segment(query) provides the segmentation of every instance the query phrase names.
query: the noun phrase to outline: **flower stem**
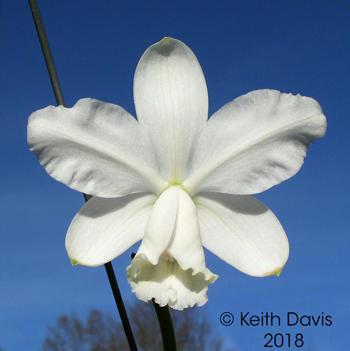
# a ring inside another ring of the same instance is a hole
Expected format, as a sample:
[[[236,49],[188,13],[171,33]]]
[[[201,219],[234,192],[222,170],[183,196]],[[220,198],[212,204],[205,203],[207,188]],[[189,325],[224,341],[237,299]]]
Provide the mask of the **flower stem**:
[[[57,104],[66,107],[65,102],[60,84],[48,41],[38,5],[36,0],[28,0],[37,32],[45,61],[50,78],[52,87],[54,92]],[[137,351],[137,347],[126,312],[125,308],[111,262],[107,262],[105,267],[111,287],[119,313],[129,345],[131,351]],[[92,197],[91,195],[83,194],[86,202]]]
[[[159,306],[152,298],[152,300],[157,316],[161,330],[162,337],[163,341],[163,347],[164,351],[176,351],[177,349],[176,343],[176,339],[173,325],[171,315],[169,310],[168,305],[167,305],[163,307]]]
[[[43,23],[40,12],[39,7],[36,0],[28,0],[39,39],[48,71],[55,96],[58,105],[66,106],[61,88],[54,63],[50,48]]]
[[[137,347],[132,331],[128,318],[123,301],[119,288],[114,272],[113,267],[111,262],[109,262],[104,265],[106,270],[111,287],[118,309],[120,316],[124,329],[129,345],[131,351],[137,351]]]

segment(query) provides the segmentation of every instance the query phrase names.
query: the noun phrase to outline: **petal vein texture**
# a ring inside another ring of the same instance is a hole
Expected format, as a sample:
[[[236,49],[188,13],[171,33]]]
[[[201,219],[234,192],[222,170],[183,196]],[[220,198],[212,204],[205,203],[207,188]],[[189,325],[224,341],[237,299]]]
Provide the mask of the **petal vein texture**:
[[[188,161],[190,157],[196,135],[205,127],[208,117],[208,94],[204,75],[196,57],[190,49],[180,41],[169,38],[165,38],[158,43],[151,46],[143,55],[136,69],[134,81],[134,96],[137,118],[147,131],[151,139],[157,153],[162,176],[171,184],[181,184],[188,172]]]
[[[289,255],[289,246],[287,237],[281,224],[272,212],[261,202],[252,196],[242,195],[236,195],[213,193],[203,193],[195,196],[193,199],[197,207],[203,246],[223,260],[246,274],[259,277],[274,274],[281,271],[287,260]]]
[[[28,127],[28,144],[46,170],[52,177],[74,189],[92,195],[111,198],[139,192],[151,192],[159,193],[168,184],[160,177],[156,154],[150,140],[143,128],[130,114],[119,106],[91,99],[81,99],[73,108],[55,107],[51,106],[33,113],[30,117]]]
[[[94,197],[89,200],[80,210],[73,220],[68,230],[66,238],[66,248],[69,256],[73,262],[88,266],[98,266],[106,263],[114,259],[138,241],[142,239],[149,216],[153,205],[157,199],[156,195],[150,194],[134,194],[128,196],[110,199]]]
[[[301,168],[308,146],[318,138],[322,138],[325,134],[326,128],[326,121],[320,106],[315,100],[298,95],[284,94],[274,90],[257,90],[240,97],[225,105],[212,116],[200,136],[193,155],[190,174],[183,185],[192,195],[201,191],[228,193],[240,195],[259,193],[293,176]]]

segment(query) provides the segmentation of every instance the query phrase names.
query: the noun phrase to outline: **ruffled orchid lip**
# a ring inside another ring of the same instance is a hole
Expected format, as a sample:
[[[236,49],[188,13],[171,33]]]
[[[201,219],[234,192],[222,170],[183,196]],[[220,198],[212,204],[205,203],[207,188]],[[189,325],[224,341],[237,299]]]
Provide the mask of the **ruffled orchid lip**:
[[[133,259],[132,263],[127,269],[127,278],[133,291],[139,299],[146,302],[154,298],[155,302],[161,306],[168,305],[174,309],[181,310],[188,307],[192,307],[196,304],[200,306],[204,305],[208,299],[207,295],[208,285],[214,283],[218,277],[207,269],[204,273],[200,272],[195,273],[192,269],[183,270],[175,259],[171,259],[166,252],[161,255],[157,264],[152,266],[145,254],[139,254]]]

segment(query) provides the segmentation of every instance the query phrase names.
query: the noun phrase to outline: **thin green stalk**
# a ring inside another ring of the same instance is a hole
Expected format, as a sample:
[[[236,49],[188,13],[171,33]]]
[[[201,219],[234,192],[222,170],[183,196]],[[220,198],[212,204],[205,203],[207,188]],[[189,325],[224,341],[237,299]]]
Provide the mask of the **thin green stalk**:
[[[167,305],[163,307],[159,306],[153,299],[153,304],[156,312],[160,327],[163,341],[163,347],[164,351],[175,351],[177,350],[175,333],[173,325],[171,316],[168,305]]]
[[[47,68],[56,100],[58,105],[66,106],[62,91],[53,59],[43,23],[38,5],[36,0],[28,0],[37,32]],[[137,351],[137,347],[126,312],[125,308],[111,262],[107,262],[105,267],[111,287],[119,313],[129,345],[131,351]],[[86,202],[92,197],[91,195],[83,194]]]

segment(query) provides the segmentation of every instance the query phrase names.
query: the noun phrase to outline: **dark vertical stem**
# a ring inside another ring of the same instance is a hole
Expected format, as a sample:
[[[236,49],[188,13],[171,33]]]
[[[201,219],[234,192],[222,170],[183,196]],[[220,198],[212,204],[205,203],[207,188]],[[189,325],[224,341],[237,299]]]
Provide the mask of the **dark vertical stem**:
[[[114,272],[113,267],[111,262],[109,262],[104,265],[106,270],[111,287],[114,297],[115,301],[117,305],[120,316],[124,329],[129,345],[131,351],[137,351],[137,347],[128,318],[122,298],[116,278]]]
[[[171,316],[168,305],[167,305],[163,307],[159,306],[153,299],[153,304],[156,312],[160,327],[163,341],[163,347],[164,351],[177,351],[175,332],[174,329]]]
[[[58,105],[66,106],[61,88],[56,70],[50,48],[47,38],[43,22],[41,16],[39,8],[36,0],[28,0],[39,39],[48,71],[55,96]]]
[[[51,82],[55,97],[58,105],[66,106],[62,91],[53,59],[43,23],[38,5],[36,0],[28,0],[37,32]],[[125,308],[111,262],[107,262],[105,267],[111,287],[120,316],[128,342],[131,351],[137,351],[137,348]],[[83,194],[86,202],[92,197],[91,195]]]

